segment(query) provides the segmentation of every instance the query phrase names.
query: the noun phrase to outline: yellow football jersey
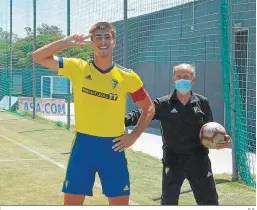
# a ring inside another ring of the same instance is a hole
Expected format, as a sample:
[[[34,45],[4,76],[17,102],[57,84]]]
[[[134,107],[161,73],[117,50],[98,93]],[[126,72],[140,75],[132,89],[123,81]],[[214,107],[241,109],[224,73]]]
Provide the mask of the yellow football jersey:
[[[96,66],[93,61],[85,61],[81,59],[59,57],[59,65],[58,74],[64,76],[72,82],[74,97],[75,117],[76,131],[86,134],[102,137],[115,137],[124,134],[125,127],[124,122],[127,95],[128,93],[136,95],[141,95],[139,90],[143,88],[143,84],[139,76],[134,71],[115,64],[107,70],[103,71]]]

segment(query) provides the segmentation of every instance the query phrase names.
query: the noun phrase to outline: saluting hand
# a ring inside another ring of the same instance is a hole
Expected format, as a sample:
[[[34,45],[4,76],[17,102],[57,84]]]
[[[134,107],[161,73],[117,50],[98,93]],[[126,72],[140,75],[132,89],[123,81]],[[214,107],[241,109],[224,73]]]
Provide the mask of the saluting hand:
[[[72,47],[78,47],[91,44],[91,41],[85,41],[88,39],[92,36],[91,34],[87,35],[81,34],[73,34],[69,36],[64,38],[64,42],[65,40],[69,46]]]

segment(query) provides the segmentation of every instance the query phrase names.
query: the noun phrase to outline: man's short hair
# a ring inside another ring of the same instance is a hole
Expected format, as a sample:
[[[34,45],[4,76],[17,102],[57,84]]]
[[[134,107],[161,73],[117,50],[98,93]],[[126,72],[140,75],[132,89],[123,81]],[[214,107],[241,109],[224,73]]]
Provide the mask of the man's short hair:
[[[194,77],[195,75],[196,77],[195,66],[190,64],[184,63],[181,64],[179,64],[173,67],[173,75],[175,75],[175,71],[177,70],[177,67],[183,65],[187,68],[191,69],[191,71]]]
[[[97,31],[95,30],[108,28],[110,30],[114,40],[116,36],[116,31],[114,26],[110,23],[106,22],[99,22],[95,24],[90,28],[89,33],[93,34]],[[92,37],[91,38],[92,40]]]

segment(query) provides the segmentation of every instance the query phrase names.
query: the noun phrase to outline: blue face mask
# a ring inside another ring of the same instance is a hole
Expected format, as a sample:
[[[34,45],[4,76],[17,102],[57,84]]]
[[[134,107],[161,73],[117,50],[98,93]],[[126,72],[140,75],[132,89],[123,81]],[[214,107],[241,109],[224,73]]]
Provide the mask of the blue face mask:
[[[191,89],[191,81],[189,80],[182,79],[175,81],[175,88],[182,94],[187,94]]]

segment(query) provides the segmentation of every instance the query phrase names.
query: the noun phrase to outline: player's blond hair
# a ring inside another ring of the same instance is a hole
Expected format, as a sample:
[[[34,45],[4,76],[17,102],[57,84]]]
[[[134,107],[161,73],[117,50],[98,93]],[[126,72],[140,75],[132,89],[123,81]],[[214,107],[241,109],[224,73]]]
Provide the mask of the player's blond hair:
[[[93,34],[97,31],[95,30],[107,28],[110,30],[114,40],[116,36],[116,30],[114,26],[110,23],[106,22],[99,22],[95,24],[90,28],[89,33]],[[92,40],[92,37],[91,38]]]

